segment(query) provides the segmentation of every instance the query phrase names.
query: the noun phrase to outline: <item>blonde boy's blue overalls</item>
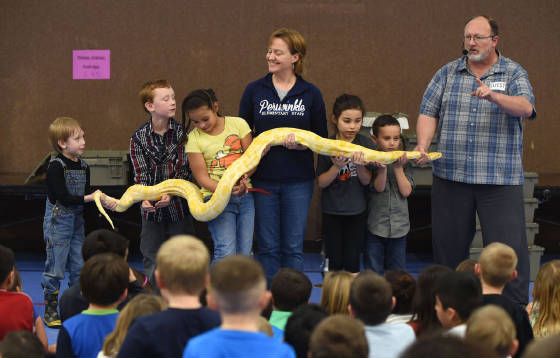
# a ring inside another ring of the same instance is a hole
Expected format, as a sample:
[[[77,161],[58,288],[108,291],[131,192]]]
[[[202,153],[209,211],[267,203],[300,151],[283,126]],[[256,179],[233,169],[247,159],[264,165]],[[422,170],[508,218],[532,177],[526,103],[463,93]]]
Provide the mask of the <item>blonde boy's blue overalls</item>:
[[[81,250],[85,238],[84,229],[83,205],[63,206],[58,200],[52,205],[47,196],[43,228],[44,238],[46,246],[46,261],[41,283],[43,288],[46,302],[45,313],[45,321],[50,327],[60,325],[60,320],[57,312],[59,285],[64,278],[65,271],[69,271],[69,287],[79,280],[80,271],[83,265],[83,260]],[[80,159],[81,169],[77,170],[69,170],[61,158],[53,158],[49,164],[57,161],[63,166],[66,186],[69,194],[76,196],[84,196],[85,192],[87,164]]]

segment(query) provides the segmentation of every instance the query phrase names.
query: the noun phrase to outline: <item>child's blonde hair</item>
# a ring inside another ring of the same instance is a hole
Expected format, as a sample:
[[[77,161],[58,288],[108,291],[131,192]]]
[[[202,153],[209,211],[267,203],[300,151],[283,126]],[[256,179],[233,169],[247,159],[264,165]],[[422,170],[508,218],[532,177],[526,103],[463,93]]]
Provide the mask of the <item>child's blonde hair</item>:
[[[533,305],[538,311],[538,313],[533,328],[535,336],[545,336],[560,332],[560,260],[553,260],[544,264],[540,269],[535,280],[533,290],[533,297],[534,301]]]
[[[70,137],[77,131],[79,131],[81,127],[78,121],[72,118],[68,117],[57,117],[50,125],[48,131],[49,142],[54,150],[59,153],[62,153],[62,149],[57,142],[61,141],[66,141]]]
[[[102,350],[105,356],[116,356],[127,334],[129,327],[136,318],[158,312],[162,311],[166,306],[164,300],[159,296],[147,294],[139,294],[129,301],[120,313],[113,331],[105,339]]]
[[[480,256],[479,261],[481,276],[484,282],[494,287],[503,287],[512,277],[512,275],[516,267],[518,259],[514,250],[510,247],[502,243],[495,242],[490,244],[483,249]]]
[[[200,239],[188,235],[181,235],[170,238],[160,248],[157,254],[156,259],[157,266],[156,270],[160,279],[163,283],[166,289],[173,293],[184,293],[192,295],[198,295],[205,288],[209,265],[209,254],[207,249]]]
[[[467,342],[471,342],[475,345],[482,346],[490,349],[502,356],[508,356],[511,352],[512,346],[516,337],[516,331],[514,323],[506,311],[500,307],[495,305],[486,305],[474,311],[467,321],[466,337],[465,338]]]
[[[344,271],[330,271],[325,277],[323,282],[321,298],[320,304],[327,312],[330,315],[338,313],[343,314],[349,314],[348,308],[351,284],[354,278],[354,277],[351,273]]]

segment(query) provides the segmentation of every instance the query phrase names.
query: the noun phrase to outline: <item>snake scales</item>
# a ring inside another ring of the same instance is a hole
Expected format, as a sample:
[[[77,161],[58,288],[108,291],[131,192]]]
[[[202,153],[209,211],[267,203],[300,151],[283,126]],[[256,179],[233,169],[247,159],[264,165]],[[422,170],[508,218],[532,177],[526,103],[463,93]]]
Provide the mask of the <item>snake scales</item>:
[[[406,153],[407,159],[416,159],[420,157],[420,152],[414,151],[403,151],[381,152],[362,147],[348,142],[323,138],[311,132],[293,128],[276,128],[262,133],[254,139],[243,155],[230,165],[224,173],[214,193],[209,201],[204,202],[199,187],[188,181],[180,179],[169,179],[153,186],[134,185],[128,188],[118,201],[114,210],[122,213],[135,203],[145,200],[159,200],[164,193],[185,198],[188,202],[190,212],[197,221],[209,221],[218,216],[228,204],[232,188],[243,175],[257,166],[260,161],[263,151],[268,146],[282,145],[289,134],[293,133],[295,137],[295,142],[307,147],[316,153],[324,155],[349,157],[355,152],[363,152],[365,160],[371,162],[375,161],[384,164],[392,163]],[[93,195],[98,209],[114,228],[113,222],[104,209],[101,203],[101,191]],[[430,160],[435,160],[441,158],[441,153],[433,152],[428,154]]]

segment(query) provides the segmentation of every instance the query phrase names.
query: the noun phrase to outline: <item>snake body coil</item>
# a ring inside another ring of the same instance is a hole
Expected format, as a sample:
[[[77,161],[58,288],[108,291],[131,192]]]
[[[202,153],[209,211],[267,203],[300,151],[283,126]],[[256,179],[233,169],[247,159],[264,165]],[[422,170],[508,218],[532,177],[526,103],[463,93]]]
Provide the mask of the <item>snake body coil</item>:
[[[351,157],[353,152],[363,152],[365,161],[374,161],[385,164],[393,163],[405,153],[408,159],[416,159],[420,157],[420,152],[414,151],[400,151],[384,152],[372,150],[358,145],[343,141],[323,138],[311,132],[294,128],[276,128],[262,133],[254,139],[243,155],[229,166],[220,180],[214,193],[209,201],[204,202],[199,187],[188,181],[180,179],[170,179],[153,186],[134,185],[128,188],[118,201],[115,211],[124,212],[135,203],[145,200],[159,200],[164,193],[184,198],[188,201],[189,209],[193,217],[199,221],[209,221],[218,216],[228,204],[232,189],[238,180],[245,174],[257,166],[260,161],[264,149],[268,146],[282,145],[286,137],[290,134],[294,134],[296,142],[307,147],[314,152],[322,155]],[[97,207],[114,229],[112,221],[105,211],[100,200],[100,194],[95,194],[94,199]],[[431,161],[441,158],[441,153],[433,152],[428,155]]]

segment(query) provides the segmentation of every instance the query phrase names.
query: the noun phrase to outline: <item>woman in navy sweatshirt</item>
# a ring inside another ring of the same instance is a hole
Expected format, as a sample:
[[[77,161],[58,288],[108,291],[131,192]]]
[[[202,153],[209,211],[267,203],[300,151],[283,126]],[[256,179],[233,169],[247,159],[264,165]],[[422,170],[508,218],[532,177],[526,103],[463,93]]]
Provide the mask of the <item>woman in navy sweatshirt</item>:
[[[280,267],[289,267],[303,272],[303,243],[307,219],[307,215],[312,195],[315,175],[313,154],[308,148],[295,143],[293,135],[287,135],[283,146],[272,147],[262,159],[252,179],[254,186],[271,194],[255,194],[255,232],[258,245],[257,259],[263,264],[269,283]],[[272,33],[269,40],[266,56],[269,72],[266,76],[251,83],[246,87],[240,102],[240,116],[246,120],[256,136],[267,130],[282,127],[292,127],[311,131],[323,137],[327,137],[327,127],[325,105],[319,89],[301,77],[306,49],[305,41],[301,34],[294,30],[282,28]]]

